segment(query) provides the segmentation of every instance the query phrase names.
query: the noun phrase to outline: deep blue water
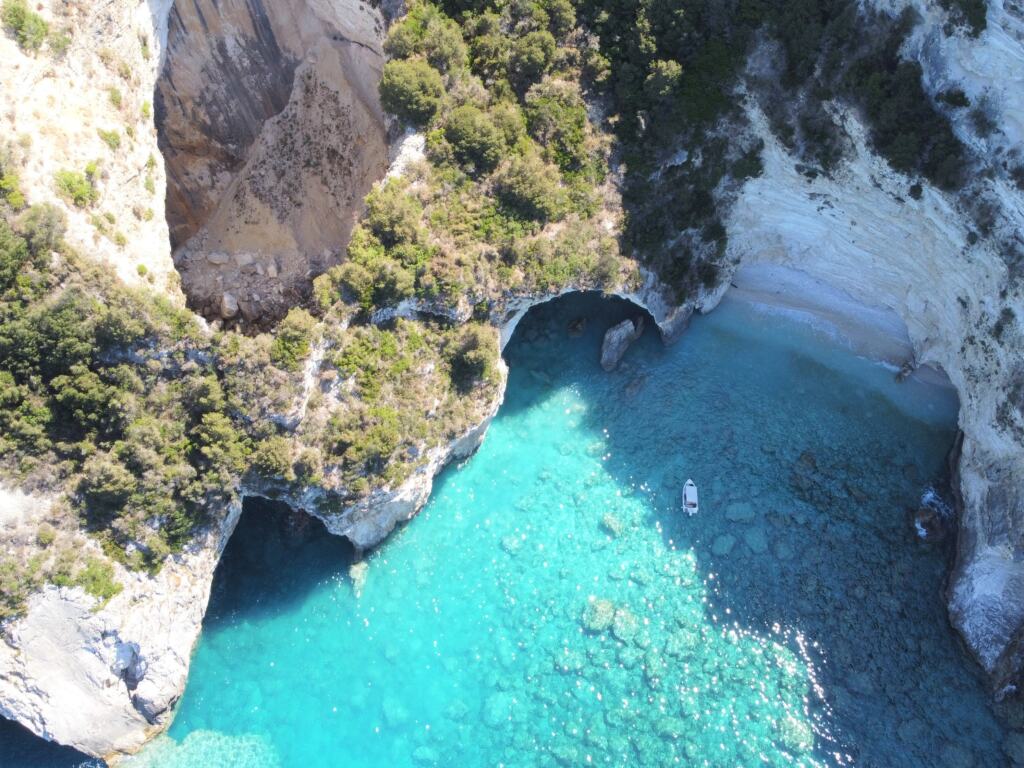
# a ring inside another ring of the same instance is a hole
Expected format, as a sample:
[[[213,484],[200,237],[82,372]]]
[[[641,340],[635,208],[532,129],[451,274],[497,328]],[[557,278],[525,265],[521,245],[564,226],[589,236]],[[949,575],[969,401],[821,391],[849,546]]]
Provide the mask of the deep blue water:
[[[607,375],[596,364],[603,330],[634,310],[623,303],[576,296],[533,310],[505,353],[512,369],[507,399],[476,457],[443,473],[425,510],[352,572],[353,552],[318,525],[264,503],[250,502],[218,570],[210,610],[174,725],[131,768],[381,766],[714,765],[999,766],[1001,733],[973,668],[957,648],[941,599],[946,551],[915,540],[907,515],[929,483],[939,481],[955,428],[956,398],[916,381],[895,385],[891,374],[799,324],[731,302],[695,323],[678,344],[665,349],[652,331],[629,350],[621,370]],[[682,517],[678,494],[688,476],[701,487],[701,514]],[[7,746],[0,747],[1,765],[71,765],[63,759],[11,762]],[[584,335],[573,338],[566,329],[576,316],[589,317]]]

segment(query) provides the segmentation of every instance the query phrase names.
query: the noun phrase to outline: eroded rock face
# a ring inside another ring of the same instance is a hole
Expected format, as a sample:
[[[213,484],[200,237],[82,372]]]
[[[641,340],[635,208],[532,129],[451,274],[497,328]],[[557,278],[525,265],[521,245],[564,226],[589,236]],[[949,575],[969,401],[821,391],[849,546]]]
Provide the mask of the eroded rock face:
[[[96,601],[78,588],[48,587],[30,599],[27,614],[9,627],[0,648],[0,715],[17,721],[41,736],[95,756],[108,757],[133,752],[169,723],[170,709],[184,690],[192,650],[199,634],[217,562],[240,514],[241,505],[235,505],[183,552],[171,557],[156,576],[120,569],[116,577],[125,589],[97,611]],[[47,499],[25,497],[26,503],[45,504]]]
[[[157,123],[168,176],[167,216],[175,261],[191,306],[206,316],[266,325],[306,298],[313,278],[340,259],[370,187],[387,169],[386,129],[377,91],[383,63],[381,43],[385,25],[376,10],[354,1],[287,0],[283,2],[201,0],[175,3],[169,18],[165,64],[155,92]]]

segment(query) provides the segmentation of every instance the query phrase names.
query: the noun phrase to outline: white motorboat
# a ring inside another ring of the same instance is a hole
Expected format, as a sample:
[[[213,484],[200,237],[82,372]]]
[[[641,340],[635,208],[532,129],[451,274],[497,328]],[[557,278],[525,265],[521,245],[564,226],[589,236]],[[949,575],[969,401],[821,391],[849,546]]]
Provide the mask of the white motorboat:
[[[698,498],[698,493],[696,484],[690,478],[685,483],[682,496],[684,509],[688,515],[693,515],[697,514],[699,509]]]

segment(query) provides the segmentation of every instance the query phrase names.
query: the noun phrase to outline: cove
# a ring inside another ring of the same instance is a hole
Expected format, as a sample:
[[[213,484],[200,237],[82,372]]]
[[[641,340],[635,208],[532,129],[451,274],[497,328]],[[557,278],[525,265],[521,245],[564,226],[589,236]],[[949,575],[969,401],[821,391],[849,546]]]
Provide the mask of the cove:
[[[134,768],[209,768],[219,766],[752,766],[757,765],[998,766],[1001,734],[980,681],[948,628],[941,594],[947,551],[915,540],[907,515],[928,485],[940,480],[955,431],[956,401],[949,391],[915,380],[896,385],[890,370],[862,359],[804,324],[728,300],[667,349],[651,330],[629,350],[618,372],[606,375],[596,363],[604,329],[638,311],[624,302],[576,294],[536,308],[525,317],[505,353],[511,369],[507,397],[478,454],[441,474],[429,505],[352,573],[353,552],[316,523],[269,503],[250,500],[218,570],[204,632],[172,728],[129,764]],[[678,493],[688,476],[701,488],[701,514],[681,516]],[[566,332],[577,317],[588,318],[582,336]]]

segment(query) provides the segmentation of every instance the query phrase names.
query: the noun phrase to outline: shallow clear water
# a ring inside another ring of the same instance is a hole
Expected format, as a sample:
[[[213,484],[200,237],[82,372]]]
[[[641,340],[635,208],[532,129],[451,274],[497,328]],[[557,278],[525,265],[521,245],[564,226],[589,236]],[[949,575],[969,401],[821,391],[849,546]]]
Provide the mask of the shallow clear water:
[[[368,558],[360,597],[349,573],[352,551],[317,525],[259,503],[250,503],[220,565],[205,629],[174,724],[131,768],[378,766],[714,765],[994,766],[1000,764],[1000,733],[978,680],[947,625],[940,594],[946,553],[915,541],[907,517],[926,484],[939,477],[954,432],[956,404],[948,392],[913,382],[894,385],[891,372],[860,359],[802,325],[734,303],[696,321],[680,342],[666,350],[651,331],[630,350],[619,372],[605,375],[596,363],[603,330],[632,311],[623,303],[571,296],[531,312],[507,350],[511,373],[507,399],[475,458],[443,474],[425,511]],[[688,476],[701,487],[701,513],[691,519],[680,515],[679,491]],[[566,325],[578,315],[590,316],[583,337],[571,338]]]

